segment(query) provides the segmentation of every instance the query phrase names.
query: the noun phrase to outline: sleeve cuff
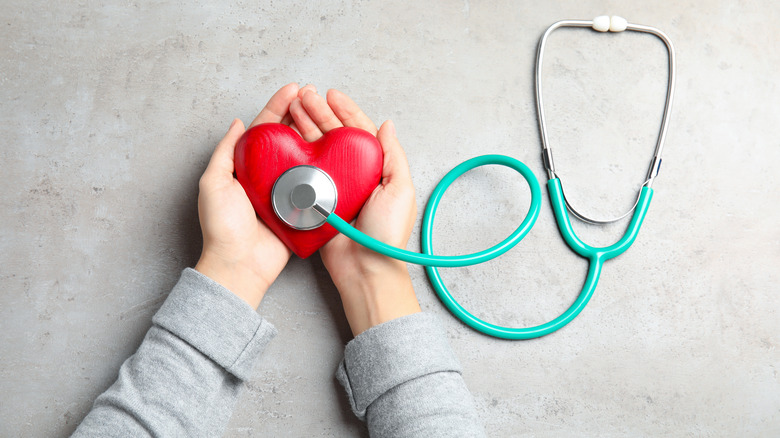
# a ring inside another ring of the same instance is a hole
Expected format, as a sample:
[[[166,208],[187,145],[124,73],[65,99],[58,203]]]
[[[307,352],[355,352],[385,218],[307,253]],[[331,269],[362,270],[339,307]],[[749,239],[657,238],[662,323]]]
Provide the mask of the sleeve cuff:
[[[182,339],[241,380],[247,380],[251,374],[257,359],[269,342],[277,333],[275,328],[246,303],[228,290],[211,279],[191,268],[186,268],[161,308],[153,318],[153,323],[161,327]]]
[[[433,315],[425,313],[416,313],[387,322],[371,328],[358,336],[347,344],[344,358],[337,371],[336,376],[347,392],[353,412],[363,421],[365,418],[367,408],[378,398],[391,389],[415,378],[439,372],[461,372],[461,367],[448,342],[445,331]]]

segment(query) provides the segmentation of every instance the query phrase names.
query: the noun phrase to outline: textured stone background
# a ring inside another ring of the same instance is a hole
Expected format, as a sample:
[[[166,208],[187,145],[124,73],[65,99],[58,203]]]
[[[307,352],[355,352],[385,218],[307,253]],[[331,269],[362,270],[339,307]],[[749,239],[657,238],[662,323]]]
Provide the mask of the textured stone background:
[[[122,362],[135,350],[181,270],[197,261],[201,243],[196,212],[197,181],[216,142],[236,115],[248,123],[276,89],[292,80],[347,91],[377,123],[392,117],[410,160],[421,210],[440,176],[461,161],[482,153],[504,153],[525,161],[544,180],[532,85],[536,44],[546,26],[559,19],[615,14],[665,30],[676,44],[679,63],[678,91],[661,173],[647,220],[632,250],[607,264],[593,301],[571,325],[549,337],[527,342],[505,342],[476,334],[449,315],[429,288],[422,268],[410,268],[422,306],[443,319],[487,429],[491,436],[780,436],[779,338],[780,242],[779,138],[780,7],[774,1],[648,2],[589,1],[289,2],[72,1],[52,2],[0,0],[0,364],[0,436],[67,436],[83,418],[95,397],[112,383]],[[647,35],[604,35],[569,29],[552,35],[545,65],[547,109],[557,164],[573,203],[592,215],[611,216],[629,207],[646,170],[656,136],[666,84],[665,50],[659,40]],[[351,415],[333,375],[349,333],[336,292],[317,256],[309,260],[292,260],[259,309],[281,332],[263,357],[230,422],[227,436],[366,436],[365,427]],[[546,198],[537,226],[520,246],[492,263],[444,272],[457,297],[478,315],[500,324],[532,325],[554,318],[575,299],[587,266],[561,242]],[[507,234],[521,221],[529,199],[526,185],[508,170],[488,169],[470,172],[448,192],[434,236],[439,252],[452,254],[481,249]],[[606,245],[621,235],[626,222],[603,229],[576,223],[576,230],[588,241]],[[419,248],[417,231],[409,248]]]

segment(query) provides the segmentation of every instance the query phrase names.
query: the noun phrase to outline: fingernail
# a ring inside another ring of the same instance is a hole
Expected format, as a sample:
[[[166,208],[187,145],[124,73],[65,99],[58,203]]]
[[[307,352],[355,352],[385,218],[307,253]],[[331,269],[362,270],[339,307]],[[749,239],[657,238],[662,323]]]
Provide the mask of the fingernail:
[[[394,124],[392,120],[387,120],[386,124],[387,124],[388,129],[393,136],[397,135],[396,134],[396,132]]]
[[[237,123],[238,121],[238,119],[236,118],[234,118],[228,130],[229,133]]]

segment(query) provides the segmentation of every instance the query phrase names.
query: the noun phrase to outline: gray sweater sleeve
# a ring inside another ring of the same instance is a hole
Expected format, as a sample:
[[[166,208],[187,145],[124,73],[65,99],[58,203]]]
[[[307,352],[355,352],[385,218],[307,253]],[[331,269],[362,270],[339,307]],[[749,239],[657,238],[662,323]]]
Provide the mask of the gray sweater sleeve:
[[[344,359],[337,371],[337,378],[346,389],[354,414],[366,421],[371,437],[481,437],[485,434],[477,415],[473,399],[461,376],[461,368],[447,340],[445,332],[433,315],[418,313],[380,324],[362,333],[347,344]]]
[[[243,382],[249,378],[259,355],[276,332],[275,328],[258,315],[250,306],[220,285],[194,270],[187,268],[153,320],[153,325],[136,353],[125,361],[120,369],[117,381],[96,399],[92,409],[74,433],[74,437],[143,436],[163,436],[168,437],[191,436],[220,436],[226,427]]]

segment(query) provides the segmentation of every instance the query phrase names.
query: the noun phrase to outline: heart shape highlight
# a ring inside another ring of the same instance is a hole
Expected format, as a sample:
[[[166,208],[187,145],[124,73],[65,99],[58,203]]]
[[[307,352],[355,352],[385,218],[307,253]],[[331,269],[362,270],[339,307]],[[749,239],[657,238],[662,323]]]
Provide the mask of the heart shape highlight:
[[[246,193],[259,217],[295,254],[302,258],[307,258],[339,233],[327,223],[314,230],[297,230],[288,226],[277,217],[272,207],[272,191],[275,181],[289,168],[300,165],[310,165],[320,168],[332,178],[337,188],[338,196],[335,213],[347,222],[352,222],[368,198],[380,182],[383,163],[383,152],[378,140],[371,134],[361,129],[346,127],[333,129],[314,142],[307,142],[288,125],[270,123],[257,125],[246,131],[236,144],[234,161],[236,176]]]

